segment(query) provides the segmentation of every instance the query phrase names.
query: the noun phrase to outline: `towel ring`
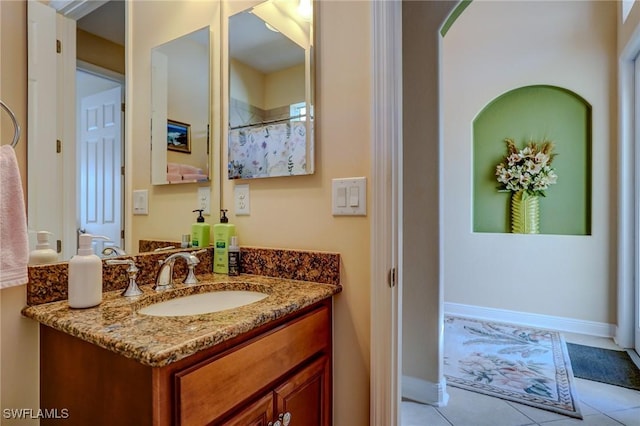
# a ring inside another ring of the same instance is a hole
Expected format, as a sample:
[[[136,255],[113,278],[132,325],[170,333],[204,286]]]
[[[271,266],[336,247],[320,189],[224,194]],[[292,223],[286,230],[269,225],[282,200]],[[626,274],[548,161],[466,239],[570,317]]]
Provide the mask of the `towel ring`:
[[[14,126],[14,136],[11,145],[14,149],[17,144],[20,137],[20,135],[21,131],[20,126],[13,112],[4,102],[0,100],[0,105],[10,116]]]

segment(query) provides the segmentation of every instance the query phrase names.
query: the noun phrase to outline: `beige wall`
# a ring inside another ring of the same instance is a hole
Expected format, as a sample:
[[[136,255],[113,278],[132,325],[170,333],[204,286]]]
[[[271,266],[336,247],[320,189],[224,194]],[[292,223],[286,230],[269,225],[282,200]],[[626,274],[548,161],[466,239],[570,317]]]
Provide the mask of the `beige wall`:
[[[77,28],[76,35],[76,55],[78,59],[121,74],[125,74],[125,50],[123,46],[97,36]]]
[[[370,39],[369,35],[370,9],[368,2],[348,2],[321,2],[317,19],[317,80],[316,173],[310,176],[259,179],[242,182],[250,184],[251,198],[251,216],[236,217],[232,212],[230,221],[237,225],[240,243],[246,245],[336,251],[342,255],[341,278],[345,291],[336,297],[334,305],[334,425],[367,425],[369,412],[370,284],[369,217],[333,217],[331,213],[331,178],[368,176],[370,168]],[[232,206],[233,181],[223,181],[223,207]],[[358,22],[357,26],[344,24]]]
[[[190,233],[190,227],[197,216],[191,211],[198,207],[196,184],[165,185],[155,186],[150,185],[150,130],[151,104],[150,77],[151,73],[150,54],[152,48],[209,25],[213,33],[212,60],[212,127],[211,134],[213,163],[220,160],[215,148],[220,139],[219,97],[219,82],[220,58],[215,53],[220,42],[220,4],[215,1],[185,1],[181,2],[130,2],[131,38],[132,44],[127,66],[127,118],[129,122],[127,129],[126,168],[131,177],[129,190],[149,190],[149,216],[131,216],[129,207],[125,211],[126,228],[127,252],[137,252],[138,240],[142,238],[155,238],[180,241],[181,235]],[[220,179],[213,169],[211,175],[212,201],[217,196]],[[218,202],[212,202],[212,215],[205,218],[211,224],[217,221]]]
[[[422,383],[410,392],[411,397],[421,401],[435,402],[442,399],[442,380],[441,359],[442,343],[441,339],[442,299],[439,250],[440,238],[439,189],[440,176],[439,69],[439,28],[455,5],[452,1],[404,1],[403,6],[403,172],[403,204],[402,221],[403,255],[401,272],[402,286],[402,373]],[[407,396],[407,387],[403,385],[403,393]]]
[[[274,72],[265,76],[265,110],[268,110],[288,105],[305,101],[305,64],[300,64],[280,71]]]
[[[345,290],[334,300],[334,418],[337,425],[365,425],[369,423],[370,296],[369,285],[369,217],[333,217],[331,213],[331,178],[368,176],[370,168],[370,83],[369,72],[370,56],[370,4],[361,1],[345,2],[322,2],[319,8],[317,54],[317,93],[316,174],[308,176],[249,180],[251,195],[251,216],[237,217],[230,211],[230,221],[236,224],[241,245],[336,251],[342,255],[342,282]],[[132,119],[132,154],[136,162],[133,172],[133,189],[150,189],[150,216],[134,216],[132,242],[142,238],[162,237],[175,239],[188,230],[193,220],[191,212],[195,197],[195,186],[173,186],[153,187],[149,185],[149,95],[146,80],[150,72],[148,55],[140,53],[133,56],[130,70]],[[140,45],[151,46],[165,41],[178,33],[176,26],[188,22],[194,29],[203,25],[202,21],[210,13],[207,4],[189,5],[188,18],[168,20],[174,13],[153,13],[153,19],[144,24],[144,2],[135,2],[133,13],[135,49]],[[222,178],[222,207],[231,209],[234,182]],[[150,26],[166,29],[166,33],[146,34]],[[222,148],[222,164],[226,164],[226,147]],[[343,24],[358,21],[357,26]],[[214,214],[207,222],[216,222]],[[171,21],[173,25],[158,24]]]
[[[231,92],[236,100],[240,100],[264,110],[268,110],[305,101],[305,81],[304,64],[295,66],[269,74],[263,74],[237,60],[231,60],[230,72],[234,77]]]
[[[190,40],[181,40],[181,42],[175,42],[170,46],[166,46],[161,50],[170,57],[169,66],[169,82],[167,113],[169,119],[190,124],[191,138],[191,154],[173,151],[167,151],[167,161],[191,165],[203,169],[204,173],[208,173],[209,158],[207,154],[207,146],[208,126],[210,119],[210,101],[207,89],[210,83],[209,71],[210,65],[209,47]]]
[[[38,360],[39,354],[37,323],[21,316],[20,311],[26,304],[26,285],[0,290],[0,410],[7,408],[28,408],[37,409],[39,400]],[[22,136],[16,148],[16,153],[23,183],[26,192],[27,162],[26,157],[27,135],[27,79],[26,2],[2,1],[0,5],[0,98],[12,108],[22,128]],[[2,111],[1,134],[1,145],[9,143],[13,136],[13,126],[7,115]],[[38,425],[38,420],[10,420],[0,417],[0,423],[4,425]]]
[[[617,2],[587,1],[536,1],[508,2],[474,1],[462,14],[446,35],[443,42],[444,154],[444,259],[445,301],[478,306],[541,314],[609,324],[616,323],[615,189],[616,127],[617,106],[616,41]],[[477,114],[493,99],[512,89],[533,84],[548,84],[566,88],[585,98],[592,106],[592,236],[540,235],[536,236],[490,233],[472,233],[472,223],[472,123]]]
[[[233,81],[234,85],[231,85],[231,91],[233,98],[265,110],[264,87],[264,83],[265,75],[237,60],[231,60],[230,65],[230,74],[234,76]]]

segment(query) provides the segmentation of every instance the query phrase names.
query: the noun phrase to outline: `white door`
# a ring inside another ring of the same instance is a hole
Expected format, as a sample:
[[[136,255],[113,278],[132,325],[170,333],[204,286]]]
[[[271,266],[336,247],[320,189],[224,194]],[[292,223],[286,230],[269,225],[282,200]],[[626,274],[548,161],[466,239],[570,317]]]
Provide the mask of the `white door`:
[[[62,157],[56,152],[57,127],[56,116],[50,112],[57,110],[56,86],[57,82],[56,55],[56,15],[55,10],[39,2],[29,0],[28,5],[28,100],[29,104],[28,127],[28,140],[22,143],[28,143],[28,165],[42,165],[42,167],[28,167],[28,221],[29,233],[33,236],[38,231],[46,230],[55,234],[51,241],[62,240],[62,213],[60,204],[62,183],[60,174]]]
[[[109,244],[121,246],[122,180],[121,169],[122,165],[121,142],[121,86],[82,98],[80,112],[79,159],[80,201],[80,226],[85,232],[95,235],[104,235],[113,242]],[[93,245],[97,253],[101,252],[105,245],[103,241],[97,239]]]
[[[640,260],[640,148],[640,56],[638,56],[635,61],[635,128],[634,143],[636,155],[635,160],[636,181],[635,198],[636,226],[635,244],[636,260],[634,309],[635,319],[634,317],[635,340],[634,348],[639,355],[640,353]]]
[[[77,224],[76,203],[76,113],[75,90],[76,44],[76,22],[56,13],[55,9],[38,1],[30,0],[27,5],[28,27],[28,80],[28,164],[28,222],[31,247],[35,246],[35,231],[46,230],[54,233],[53,240],[61,243],[60,260],[68,260],[76,251],[76,233]]]

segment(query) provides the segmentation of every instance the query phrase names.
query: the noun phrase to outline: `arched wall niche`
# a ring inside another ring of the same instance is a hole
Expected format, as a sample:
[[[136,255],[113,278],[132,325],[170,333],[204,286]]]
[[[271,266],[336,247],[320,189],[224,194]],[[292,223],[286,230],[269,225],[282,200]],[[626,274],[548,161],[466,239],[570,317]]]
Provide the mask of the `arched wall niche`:
[[[510,90],[491,101],[476,117],[473,123],[473,231],[499,233],[510,232],[510,193],[497,191],[498,183],[495,177],[495,169],[506,153],[505,138],[513,139],[518,147],[522,149],[528,141],[540,142],[545,139],[553,141],[555,157],[552,164],[558,176],[558,182],[548,188],[540,202],[540,232],[544,234],[591,235],[591,105],[583,98],[574,92],[560,87],[544,85],[533,85]]]

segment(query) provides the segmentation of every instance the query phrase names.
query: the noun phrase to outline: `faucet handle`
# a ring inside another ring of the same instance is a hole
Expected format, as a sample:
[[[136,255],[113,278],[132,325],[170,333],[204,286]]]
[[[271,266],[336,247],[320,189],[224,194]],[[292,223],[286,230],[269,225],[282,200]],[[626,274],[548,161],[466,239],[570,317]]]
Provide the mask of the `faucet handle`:
[[[200,261],[196,255],[196,254],[205,253],[206,249],[199,250],[193,251],[189,254],[189,259],[187,262],[187,267],[188,271],[187,275],[182,282],[184,284],[198,284],[198,279],[195,272],[196,266]]]
[[[154,249],[153,251],[156,252],[166,251],[168,250],[175,249],[175,246],[171,245],[167,246]]]
[[[200,249],[202,250],[193,251],[189,253],[189,258],[187,262],[188,273],[183,282],[184,284],[189,285],[197,284],[198,281],[195,275],[195,266],[201,262],[196,255],[203,253],[207,251],[206,249]]]
[[[188,285],[197,284],[198,282],[197,278],[195,275],[194,269],[196,264],[190,263],[189,263],[187,267],[188,267],[188,273],[183,282],[184,284]]]
[[[139,271],[134,261],[130,259],[126,259],[120,260],[112,259],[105,262],[110,265],[126,264],[129,265],[126,272],[127,272],[129,281],[128,287],[123,291],[122,295],[126,297],[130,297],[142,295],[143,293],[138,286],[136,282],[137,275]]]

